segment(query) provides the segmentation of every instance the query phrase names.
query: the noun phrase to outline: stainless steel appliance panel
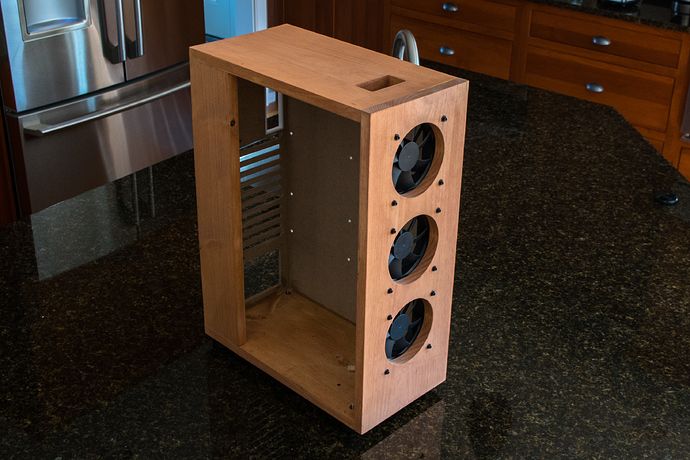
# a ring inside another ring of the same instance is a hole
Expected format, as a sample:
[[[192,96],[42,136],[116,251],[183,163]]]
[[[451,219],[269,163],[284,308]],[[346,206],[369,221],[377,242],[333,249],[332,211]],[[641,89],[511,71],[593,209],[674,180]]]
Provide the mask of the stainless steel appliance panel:
[[[127,45],[126,78],[131,80],[188,60],[189,47],[204,42],[205,37],[204,33],[203,2],[199,0],[122,0],[125,22],[125,32]]]
[[[33,213],[65,199],[147,167],[172,156],[192,149],[191,106],[188,78],[188,66],[184,64],[171,70],[123,87],[46,110],[10,118],[10,123],[18,126],[10,131],[19,134],[12,144],[20,146],[14,154],[23,156],[14,160],[24,165],[26,183],[19,185],[27,192],[21,205],[24,211]]]
[[[22,112],[83,95],[124,82],[124,47],[120,46],[123,41],[124,29],[121,10],[119,0],[0,0],[7,50],[3,50],[3,58],[10,67],[11,81],[2,81],[5,105],[17,112]]]

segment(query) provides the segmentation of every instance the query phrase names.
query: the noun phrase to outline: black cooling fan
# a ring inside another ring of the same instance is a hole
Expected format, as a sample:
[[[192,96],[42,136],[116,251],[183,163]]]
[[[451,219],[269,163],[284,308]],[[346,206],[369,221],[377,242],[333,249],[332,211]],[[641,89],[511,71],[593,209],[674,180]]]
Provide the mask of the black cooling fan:
[[[416,188],[427,175],[431,167],[436,147],[436,141],[434,131],[431,124],[425,123],[417,126],[408,133],[402,141],[399,146],[395,156],[392,171],[392,177],[395,188],[399,193],[404,194]]]
[[[424,302],[420,299],[416,299],[405,305],[399,312],[394,319],[387,333],[385,349],[387,358],[390,360],[398,358],[408,350],[419,334],[424,322],[424,313],[425,309]]]
[[[404,227],[398,232],[390,251],[388,263],[390,275],[395,281],[400,280],[409,275],[420,262],[427,248],[429,241],[429,222],[427,216],[417,216],[406,223]]]

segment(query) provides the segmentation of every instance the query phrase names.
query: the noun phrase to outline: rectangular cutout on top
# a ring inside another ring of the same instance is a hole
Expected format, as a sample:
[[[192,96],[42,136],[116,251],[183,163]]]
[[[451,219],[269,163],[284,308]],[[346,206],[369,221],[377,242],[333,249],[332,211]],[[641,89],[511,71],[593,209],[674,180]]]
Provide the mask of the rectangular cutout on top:
[[[372,92],[378,91],[398,84],[405,81],[395,76],[390,75],[386,75],[357,85],[359,87]]]

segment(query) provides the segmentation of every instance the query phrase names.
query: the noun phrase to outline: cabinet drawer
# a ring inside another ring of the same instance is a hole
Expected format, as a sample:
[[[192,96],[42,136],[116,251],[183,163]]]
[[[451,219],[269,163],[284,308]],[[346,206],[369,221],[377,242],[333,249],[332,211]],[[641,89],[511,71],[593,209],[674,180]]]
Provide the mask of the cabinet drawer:
[[[674,79],[585,59],[535,47],[529,47],[526,59],[525,80],[527,84],[615,107],[631,124],[662,132],[666,131],[669,110],[674,84]]]
[[[680,172],[686,179],[690,180],[690,148],[682,148],[681,151],[680,159],[679,163],[678,168]]]
[[[391,5],[434,15],[462,23],[472,24],[490,29],[514,32],[516,15],[516,6],[484,0],[455,0],[446,2],[437,0],[393,0]]]
[[[505,79],[509,79],[511,62],[512,45],[510,41],[465,31],[443,27],[404,17],[394,15],[391,19],[392,30],[408,29],[413,32],[418,44],[420,58],[438,62],[473,71]]]
[[[539,11],[533,11],[530,28],[530,36],[536,38],[622,57],[673,68],[677,67],[679,59],[682,43],[681,39],[670,38],[632,30],[608,24]]]

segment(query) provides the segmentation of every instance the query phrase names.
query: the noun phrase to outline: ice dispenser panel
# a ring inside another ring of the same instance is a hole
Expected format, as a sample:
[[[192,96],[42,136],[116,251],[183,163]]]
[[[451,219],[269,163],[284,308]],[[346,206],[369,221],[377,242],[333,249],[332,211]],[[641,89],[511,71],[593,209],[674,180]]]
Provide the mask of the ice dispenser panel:
[[[73,28],[82,25],[86,25],[88,17],[88,0],[22,0],[25,26],[27,35],[34,35],[60,31],[61,29]]]

